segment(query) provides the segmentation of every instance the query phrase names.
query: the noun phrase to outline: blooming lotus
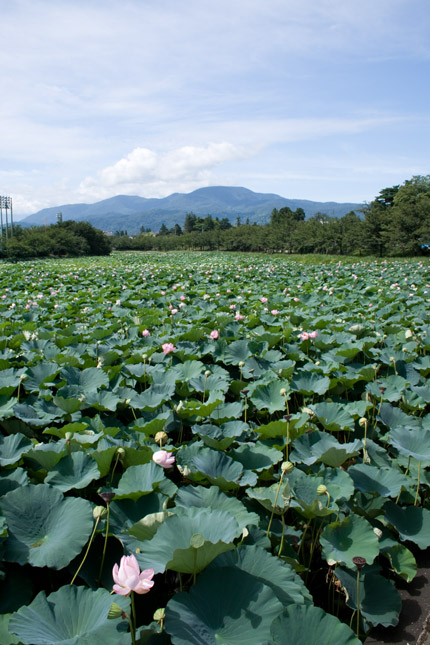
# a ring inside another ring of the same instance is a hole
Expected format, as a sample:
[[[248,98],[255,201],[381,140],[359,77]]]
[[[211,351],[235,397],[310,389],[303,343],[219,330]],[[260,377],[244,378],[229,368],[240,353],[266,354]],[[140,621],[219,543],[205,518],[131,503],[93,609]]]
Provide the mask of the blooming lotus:
[[[219,331],[217,330],[213,330],[212,332],[211,330],[210,337],[212,339],[218,339],[219,337]]]
[[[164,468],[168,468],[172,466],[175,462],[175,456],[171,453],[167,451],[163,450],[158,451],[154,452],[152,458],[154,462]]]
[[[148,593],[155,583],[152,580],[154,573],[154,569],[148,569],[141,571],[135,556],[132,554],[129,556],[122,556],[119,567],[117,563],[114,565],[112,573],[114,581],[113,590],[116,594],[127,596],[133,591],[139,594],[143,594]]]
[[[163,353],[166,355],[176,350],[176,347],[172,344],[174,343],[164,343],[162,346]]]
[[[308,340],[310,337],[309,333],[307,332],[303,332],[298,336],[303,340]]]
[[[142,332],[142,336],[145,337],[151,336],[150,335],[150,333],[148,329],[144,329]]]

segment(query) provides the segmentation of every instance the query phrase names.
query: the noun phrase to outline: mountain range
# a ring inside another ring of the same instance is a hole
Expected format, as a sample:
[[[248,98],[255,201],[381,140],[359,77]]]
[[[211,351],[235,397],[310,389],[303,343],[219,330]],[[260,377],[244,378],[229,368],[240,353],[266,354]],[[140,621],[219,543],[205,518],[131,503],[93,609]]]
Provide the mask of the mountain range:
[[[352,210],[357,212],[364,204],[350,203],[324,202],[285,198],[277,194],[257,193],[242,187],[213,186],[199,189],[187,194],[176,193],[164,198],[146,198],[135,196],[120,195],[91,204],[82,203],[62,205],[43,209],[19,221],[24,226],[53,224],[57,222],[57,215],[61,212],[63,220],[87,221],[95,227],[107,232],[114,232],[118,230],[125,230],[130,234],[136,234],[143,228],[158,231],[163,223],[170,229],[177,223],[182,226],[188,212],[203,217],[210,215],[214,218],[228,218],[233,224],[239,216],[243,224],[247,219],[251,223],[263,224],[269,222],[272,209],[287,206],[292,210],[302,208],[308,218],[319,212],[332,216],[340,217]]]

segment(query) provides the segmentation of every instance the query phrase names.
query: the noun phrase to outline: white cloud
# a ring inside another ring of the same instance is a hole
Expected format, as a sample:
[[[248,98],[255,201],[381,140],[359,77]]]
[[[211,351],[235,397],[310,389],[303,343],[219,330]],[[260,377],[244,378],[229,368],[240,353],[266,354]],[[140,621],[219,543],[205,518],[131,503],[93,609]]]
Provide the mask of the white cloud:
[[[86,177],[79,186],[79,193],[86,199],[103,199],[119,193],[139,195],[147,197],[163,197],[174,192],[189,191],[213,183],[215,176],[211,173],[215,167],[229,161],[242,158],[250,154],[245,149],[227,142],[211,143],[205,146],[185,146],[161,153],[142,147],[137,148],[116,163],[101,170],[96,177]]]

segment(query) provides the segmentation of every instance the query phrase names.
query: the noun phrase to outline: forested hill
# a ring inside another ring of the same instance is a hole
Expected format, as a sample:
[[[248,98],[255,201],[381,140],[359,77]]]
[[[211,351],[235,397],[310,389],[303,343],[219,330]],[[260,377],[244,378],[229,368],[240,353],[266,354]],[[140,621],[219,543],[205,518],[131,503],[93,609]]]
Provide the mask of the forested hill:
[[[305,217],[309,218],[320,212],[332,217],[341,217],[351,211],[361,209],[364,204],[328,202],[319,202],[297,199],[288,199],[275,194],[259,193],[240,187],[215,186],[199,189],[187,194],[176,193],[164,198],[145,198],[134,196],[119,195],[93,204],[68,204],[44,209],[20,221],[20,225],[48,225],[57,221],[57,214],[61,211],[63,221],[70,219],[78,221],[84,220],[101,230],[114,232],[120,229],[127,230],[129,234],[134,234],[148,228],[157,232],[163,224],[170,229],[176,224],[183,225],[186,214],[191,212],[199,216],[210,216],[221,219],[226,218],[233,223],[239,218],[244,222],[263,224],[269,222],[272,210],[287,207],[294,211],[301,207],[305,213]]]

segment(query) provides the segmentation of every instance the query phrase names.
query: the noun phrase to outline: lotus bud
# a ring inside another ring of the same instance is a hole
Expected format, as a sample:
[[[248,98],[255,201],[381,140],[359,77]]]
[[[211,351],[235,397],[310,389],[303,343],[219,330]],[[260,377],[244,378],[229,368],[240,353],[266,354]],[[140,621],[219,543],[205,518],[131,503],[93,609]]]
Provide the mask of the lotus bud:
[[[143,354],[142,356],[142,360],[145,362],[148,356],[146,355],[148,354]]]
[[[119,457],[119,458],[123,458],[125,455],[125,449],[121,447],[119,447],[116,451]]]
[[[174,410],[177,412],[178,412],[182,409],[183,405],[183,401],[181,400],[178,404],[177,406],[174,406]]]
[[[396,359],[392,356],[389,358],[390,362],[391,362],[395,363],[396,361]]]
[[[206,370],[204,373],[205,378],[206,377],[209,377],[211,374],[210,370]]]
[[[317,487],[317,494],[320,495],[325,495],[327,492],[327,487],[323,484],[322,484]]]
[[[280,395],[282,396],[286,396],[287,394],[287,389],[285,388],[281,388],[280,391]]]
[[[95,520],[99,520],[100,519],[105,515],[107,514],[107,511],[105,507],[103,506],[96,506],[93,510],[93,517]]]
[[[164,608],[160,608],[156,610],[153,615],[153,619],[158,622],[163,621],[165,617],[165,610]]]
[[[318,366],[322,363],[320,361],[316,361],[315,365]]]
[[[374,534],[378,537],[378,540],[380,540],[383,534],[381,529],[374,527],[373,530]]]
[[[316,415],[315,414],[313,410],[307,407],[303,407],[301,411],[304,413],[305,413],[312,417]]]
[[[359,419],[359,422],[358,422],[361,427],[363,427],[367,425],[367,419],[364,417],[363,417]]]
[[[408,339],[412,337],[413,335],[412,331],[409,329],[407,329],[405,333],[405,338]]]
[[[294,464],[293,463],[289,461],[286,461],[281,464],[281,469],[283,473],[287,474],[291,473],[294,468]]]
[[[245,364],[245,363],[244,361],[240,361],[238,365],[239,365],[240,368],[243,368]]]
[[[21,374],[19,378],[20,381],[23,381],[27,379],[28,377],[28,375],[26,374]]]
[[[167,441],[168,440],[168,436],[166,432],[164,431],[160,431],[156,433],[154,438],[157,444],[164,445]]]

